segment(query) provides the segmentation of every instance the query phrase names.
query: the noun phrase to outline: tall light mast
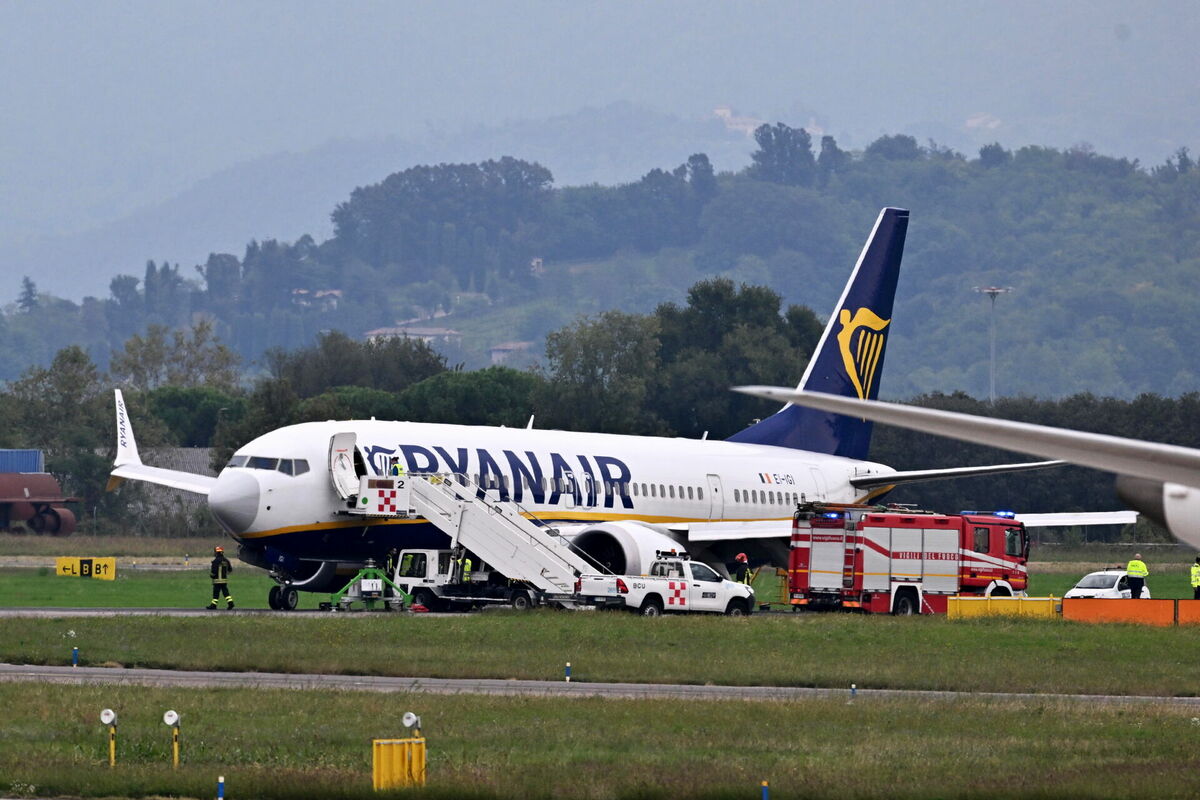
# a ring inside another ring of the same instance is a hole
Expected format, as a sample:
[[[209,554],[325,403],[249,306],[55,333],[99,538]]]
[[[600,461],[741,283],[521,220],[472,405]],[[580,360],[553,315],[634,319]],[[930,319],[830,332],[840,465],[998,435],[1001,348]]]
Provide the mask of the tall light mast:
[[[996,357],[996,336],[995,313],[995,304],[997,296],[1012,292],[1012,287],[1002,287],[990,286],[988,287],[973,287],[973,291],[987,295],[991,300],[990,317],[990,378],[989,401],[993,406],[996,399],[996,375],[995,371]]]

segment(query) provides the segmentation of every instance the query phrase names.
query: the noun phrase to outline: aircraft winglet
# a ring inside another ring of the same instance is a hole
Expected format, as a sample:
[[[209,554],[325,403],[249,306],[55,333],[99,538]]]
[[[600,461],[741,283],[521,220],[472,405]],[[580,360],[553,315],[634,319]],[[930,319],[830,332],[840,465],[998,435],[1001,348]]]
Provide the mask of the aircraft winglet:
[[[132,427],[123,397],[120,389],[115,389],[115,396],[117,435],[117,453],[114,462],[114,466],[119,466],[127,464],[141,464]]]
[[[117,452],[106,490],[113,491],[126,479],[142,481],[204,495],[208,493],[217,480],[210,476],[143,465],[139,455],[131,422],[121,391],[117,389],[115,393],[117,432]]]

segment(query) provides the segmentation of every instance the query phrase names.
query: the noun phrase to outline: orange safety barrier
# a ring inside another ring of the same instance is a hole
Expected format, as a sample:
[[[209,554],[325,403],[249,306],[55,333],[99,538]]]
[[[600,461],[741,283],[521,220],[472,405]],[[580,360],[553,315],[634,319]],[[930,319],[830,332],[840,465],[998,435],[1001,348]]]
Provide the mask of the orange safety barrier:
[[[1200,624],[1200,600],[1177,600],[1178,607],[1177,618],[1178,624]]]
[[[1175,600],[1130,599],[1069,598],[1062,601],[1062,619],[1087,622],[1122,622],[1163,626],[1175,625]]]

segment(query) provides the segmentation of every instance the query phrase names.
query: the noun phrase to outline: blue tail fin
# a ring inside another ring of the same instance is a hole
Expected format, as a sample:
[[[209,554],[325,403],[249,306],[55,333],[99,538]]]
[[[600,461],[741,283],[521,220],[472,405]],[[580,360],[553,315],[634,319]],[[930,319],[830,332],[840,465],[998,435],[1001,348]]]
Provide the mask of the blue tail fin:
[[[881,212],[800,383],[798,389],[876,400],[909,216],[905,209],[885,208]],[[730,437],[729,441],[779,446],[864,460],[868,455],[872,426],[871,422],[789,404],[772,416]]]

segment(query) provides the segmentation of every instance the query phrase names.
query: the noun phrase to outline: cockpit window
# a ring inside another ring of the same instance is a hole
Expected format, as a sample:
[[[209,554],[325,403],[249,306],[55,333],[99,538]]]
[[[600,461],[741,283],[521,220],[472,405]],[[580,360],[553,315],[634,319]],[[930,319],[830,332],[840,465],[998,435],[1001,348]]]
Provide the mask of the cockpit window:
[[[278,471],[287,475],[301,475],[307,472],[309,468],[306,460],[300,459],[283,459],[279,461]]]
[[[234,455],[226,466],[232,468],[243,468],[276,471],[286,475],[297,476],[309,472],[310,468],[308,462],[303,459],[281,459],[258,456]]]

